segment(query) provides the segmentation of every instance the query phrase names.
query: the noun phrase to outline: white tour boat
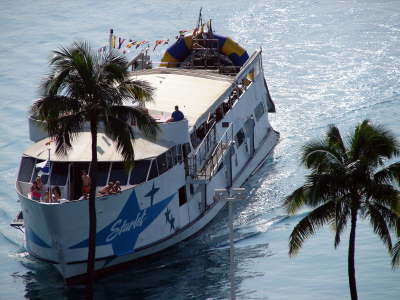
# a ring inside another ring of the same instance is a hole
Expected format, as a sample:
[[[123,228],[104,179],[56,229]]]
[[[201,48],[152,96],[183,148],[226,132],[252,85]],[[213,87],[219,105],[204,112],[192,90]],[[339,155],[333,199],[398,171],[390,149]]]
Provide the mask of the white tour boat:
[[[273,130],[268,120],[268,112],[275,112],[275,108],[269,93],[262,65],[262,50],[257,50],[250,57],[245,50],[229,38],[216,35],[210,31],[200,36],[181,36],[165,53],[160,67],[152,68],[147,53],[138,56],[132,63],[132,77],[150,82],[155,89],[154,101],[146,105],[148,111],[158,122],[161,130],[154,142],[139,136],[134,142],[135,162],[134,168],[128,171],[124,167],[123,160],[112,140],[100,130],[97,150],[98,164],[97,183],[99,191],[110,182],[120,181],[121,192],[96,197],[97,229],[95,270],[98,275],[119,269],[143,257],[157,253],[190,237],[206,226],[226,204],[226,200],[216,196],[215,190],[241,186],[246,180],[271,154],[279,138],[279,133]],[[55,266],[67,282],[76,282],[85,277],[87,265],[89,224],[88,201],[81,197],[81,170],[89,171],[91,158],[91,144],[90,131],[82,132],[73,142],[71,151],[65,156],[58,156],[55,152],[55,144],[32,115],[29,119],[30,138],[34,143],[23,153],[16,183],[16,189],[22,210],[11,225],[22,230],[25,235],[25,246],[30,255]],[[31,188],[40,168],[50,156],[47,173],[41,176],[44,190],[58,186],[61,192],[61,200],[57,203],[32,199]],[[167,122],[176,104],[186,117],[178,122]]]

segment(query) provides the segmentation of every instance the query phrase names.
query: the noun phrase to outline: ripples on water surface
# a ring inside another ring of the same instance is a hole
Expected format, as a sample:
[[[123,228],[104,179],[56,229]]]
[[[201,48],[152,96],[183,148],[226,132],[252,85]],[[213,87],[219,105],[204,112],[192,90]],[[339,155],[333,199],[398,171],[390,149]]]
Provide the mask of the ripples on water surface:
[[[262,45],[265,73],[278,113],[270,116],[274,128],[281,132],[281,140],[272,159],[247,182],[248,196],[246,201],[235,206],[238,299],[348,299],[346,256],[346,237],[337,251],[333,250],[333,234],[326,229],[307,242],[299,255],[293,259],[288,258],[287,238],[293,226],[304,214],[288,218],[280,207],[283,198],[302,182],[305,172],[298,164],[300,147],[307,140],[321,135],[329,123],[335,123],[345,132],[354,127],[356,123],[365,118],[384,124],[400,137],[399,115],[400,3],[396,1],[351,0],[347,1],[310,0],[298,1],[276,0],[246,3],[233,1],[228,5],[218,1],[203,1],[204,13],[214,20],[214,27],[218,33],[234,37],[251,52]],[[72,1],[66,2],[30,1],[1,1],[0,8],[0,108],[0,265],[0,299],[79,299],[83,291],[80,287],[66,288],[54,269],[27,256],[21,246],[23,237],[7,225],[20,207],[15,201],[14,181],[20,154],[29,144],[26,117],[28,106],[37,95],[37,86],[45,73],[50,50],[78,39],[90,40],[96,48],[106,44],[108,28],[114,27],[117,35],[152,40],[174,37],[179,29],[192,29],[200,4],[196,1],[123,1],[100,4],[96,1]],[[162,257],[145,266],[104,279],[96,286],[96,299],[225,299],[229,296],[227,216],[224,211],[200,236],[166,252]],[[400,294],[399,271],[391,271],[389,258],[384,248],[366,223],[359,225],[356,249],[356,268],[360,299],[398,299]]]

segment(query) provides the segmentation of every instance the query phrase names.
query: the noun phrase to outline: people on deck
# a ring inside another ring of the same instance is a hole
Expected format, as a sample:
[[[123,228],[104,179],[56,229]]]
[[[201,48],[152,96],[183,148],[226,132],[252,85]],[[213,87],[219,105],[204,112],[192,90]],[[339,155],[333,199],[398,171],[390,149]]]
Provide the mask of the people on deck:
[[[41,186],[39,186],[38,182],[35,180],[32,185],[31,188],[31,199],[33,200],[40,201],[42,196],[41,193],[42,189]]]
[[[100,195],[108,195],[114,193],[113,191],[114,187],[114,183],[111,181],[110,181],[107,186],[106,186],[102,189],[99,191]]]
[[[113,186],[113,193],[120,193],[121,191],[120,181],[116,181],[114,185]]]
[[[82,194],[88,196],[90,192],[90,187],[91,179],[87,173],[86,170],[82,170],[81,173],[82,173],[81,177],[82,181]]]
[[[61,192],[59,187],[58,186],[54,186],[56,187],[53,187],[52,192],[52,203],[59,203],[61,198]]]
[[[169,122],[175,122],[180,121],[184,119],[184,114],[180,111],[178,106],[175,106],[175,111],[171,114],[171,118],[166,121]]]
[[[44,203],[50,203],[50,195],[49,191],[46,191],[42,200],[43,200]]]

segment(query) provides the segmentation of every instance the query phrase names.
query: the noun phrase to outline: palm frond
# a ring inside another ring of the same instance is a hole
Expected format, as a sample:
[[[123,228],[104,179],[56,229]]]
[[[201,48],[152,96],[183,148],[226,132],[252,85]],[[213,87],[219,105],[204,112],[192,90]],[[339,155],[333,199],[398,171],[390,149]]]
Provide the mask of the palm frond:
[[[392,245],[390,233],[388,227],[396,226],[398,222],[398,217],[385,208],[374,204],[366,203],[366,212],[368,216],[374,231],[377,234],[390,252],[392,249]]]
[[[376,203],[390,207],[394,207],[399,200],[399,191],[389,184],[377,183],[373,180],[365,181],[364,190],[365,197]]]
[[[305,240],[315,234],[318,229],[325,225],[334,221],[335,215],[335,201],[330,201],[322,205],[312,211],[297,224],[294,228],[289,238],[289,255],[291,256],[296,255],[302,246]]]
[[[341,198],[349,193],[349,187],[348,176],[340,170],[331,169],[331,173],[322,173],[314,172],[306,177],[306,184],[309,188],[308,198],[306,200],[308,205],[315,207],[328,200],[336,198]]]
[[[348,219],[349,219],[350,215],[350,208],[349,203],[346,198],[345,196],[341,201],[336,201],[335,214],[335,223],[333,223],[335,226],[335,232],[334,247],[336,248],[340,245],[341,234],[346,227]]]
[[[347,151],[344,143],[339,130],[336,126],[332,125],[330,125],[326,134],[326,139],[327,143],[339,153],[340,153],[342,158],[346,158],[347,160],[347,155],[346,153]]]
[[[108,136],[116,143],[117,149],[121,154],[123,156],[124,160],[128,165],[132,165],[134,161],[134,149],[132,143],[134,140],[134,133],[130,126],[125,122],[113,116],[109,115],[108,119],[105,122],[105,131]]]
[[[361,160],[365,163],[374,167],[378,166],[382,164],[382,159],[389,159],[399,154],[400,152],[400,146],[395,137],[389,130],[387,130],[382,126],[374,125],[367,120],[364,120],[361,124],[356,127],[354,134],[350,137],[351,144],[350,155],[352,160]]]
[[[150,101],[152,101],[154,92],[155,89],[146,81],[142,80],[127,80],[120,86],[121,92],[122,90],[127,100],[134,98],[136,102],[143,103]]]
[[[308,197],[308,187],[304,186],[302,186],[294,191],[293,193],[286,198],[284,202],[284,206],[286,210],[290,215],[294,215],[299,209],[306,205],[305,199]]]
[[[131,124],[135,124],[145,137],[152,139],[156,138],[159,131],[159,127],[155,119],[150,115],[146,109],[138,107],[118,106],[112,106],[110,109],[110,113],[117,118],[125,121]]]
[[[31,114],[44,121],[48,119],[57,119],[62,116],[78,112],[82,109],[82,104],[74,99],[68,98],[69,97],[54,95],[56,96],[48,96],[40,99],[34,102],[34,103],[31,107]]]
[[[302,151],[302,164],[308,168],[321,171],[323,170],[330,169],[333,165],[338,167],[344,163],[344,159],[338,151],[324,140],[325,141],[312,141],[304,145]]]
[[[73,140],[79,133],[82,129],[84,125],[86,120],[84,116],[85,112],[80,112],[74,114],[62,116],[57,119],[48,119],[46,123],[46,127],[50,136],[56,138],[56,153],[62,155],[66,155],[68,151],[71,147],[71,143]]]
[[[394,182],[400,185],[400,162],[396,162],[380,170],[374,174],[374,178],[378,183],[382,183],[391,184]]]
[[[400,239],[395,245],[392,250],[391,255],[392,253],[392,267],[394,268],[400,265]]]

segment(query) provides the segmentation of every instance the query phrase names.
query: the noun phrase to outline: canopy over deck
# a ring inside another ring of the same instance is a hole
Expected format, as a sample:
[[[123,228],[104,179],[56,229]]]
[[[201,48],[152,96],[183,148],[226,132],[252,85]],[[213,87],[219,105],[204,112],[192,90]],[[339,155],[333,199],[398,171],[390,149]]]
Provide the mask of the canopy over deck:
[[[146,104],[146,108],[153,110],[171,114],[174,110],[175,105],[178,105],[180,110],[184,113],[185,117],[188,121],[190,128],[199,120],[208,117],[209,111],[213,111],[213,106],[226,90],[231,86],[233,79],[229,77],[211,73],[206,73],[203,71],[190,70],[190,73],[185,70],[174,70],[156,69],[151,72],[141,72],[134,76],[135,79],[148,81],[155,89],[154,101]]]
[[[24,153],[25,155],[44,160],[48,159],[48,149],[50,149],[50,157],[51,161],[91,161],[91,132],[82,132],[76,137],[72,143],[72,147],[66,156],[55,154],[55,142],[50,140],[50,138],[45,138],[30,146]],[[139,160],[158,156],[168,150],[168,147],[152,142],[140,137],[139,137],[132,140],[135,156],[135,160]],[[98,161],[123,161],[123,158],[117,148],[115,143],[103,133],[97,133],[97,153]]]

